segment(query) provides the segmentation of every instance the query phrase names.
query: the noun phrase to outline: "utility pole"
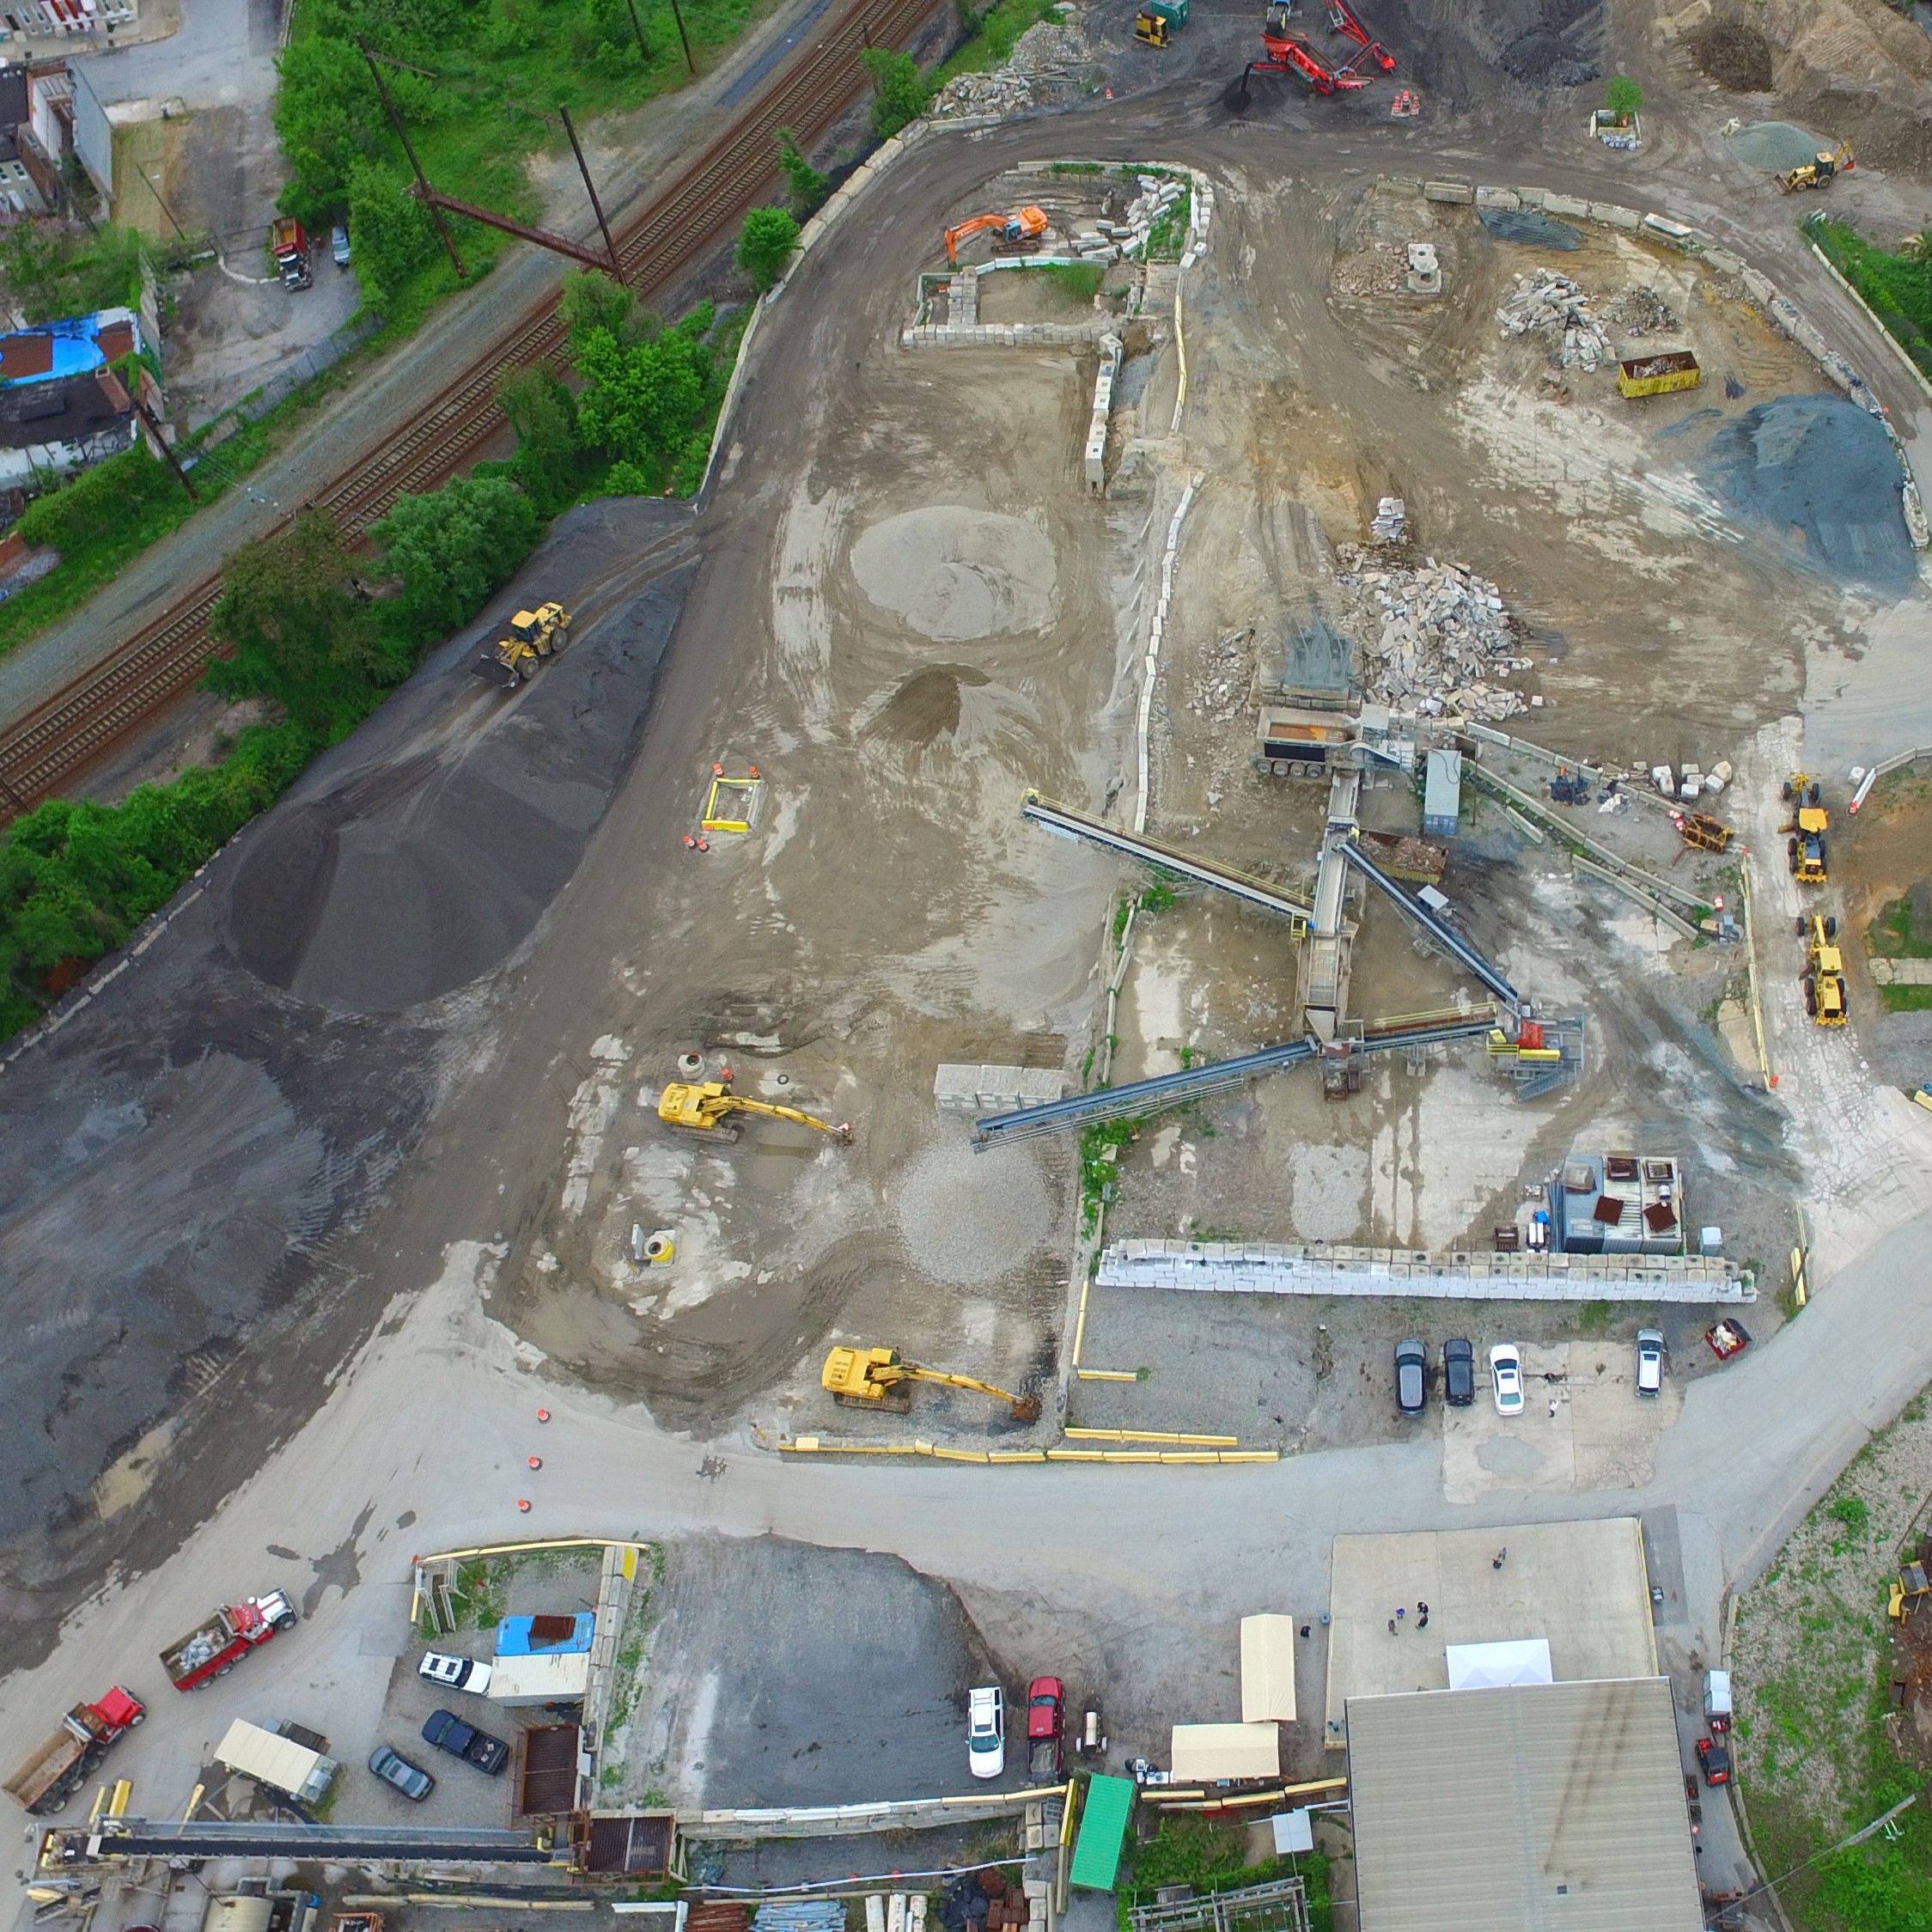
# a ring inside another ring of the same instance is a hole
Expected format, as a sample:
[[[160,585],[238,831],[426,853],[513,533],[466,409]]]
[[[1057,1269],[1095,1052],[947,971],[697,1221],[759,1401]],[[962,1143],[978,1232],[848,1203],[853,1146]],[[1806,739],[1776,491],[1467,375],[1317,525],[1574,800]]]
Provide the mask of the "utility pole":
[[[614,279],[622,286],[624,280],[623,268],[567,108],[560,101],[558,113],[576,158],[610,259],[610,268]]]
[[[439,235],[460,282],[467,280],[466,273],[438,204],[433,194],[401,119],[393,104],[377,64],[378,58],[362,34],[355,36],[366,60],[387,112],[416,175],[420,192],[419,197],[430,208]]]
[[[641,25],[634,0],[627,0],[627,4],[639,48],[642,63],[648,66],[650,58],[649,51]]]
[[[689,39],[683,19],[679,0],[670,0],[687,64],[689,75],[696,78],[697,69]]]
[[[192,501],[200,502],[198,493],[177,457],[162,427],[138,392],[138,375],[135,385],[129,392],[130,400],[149,432],[153,443],[156,446]]]

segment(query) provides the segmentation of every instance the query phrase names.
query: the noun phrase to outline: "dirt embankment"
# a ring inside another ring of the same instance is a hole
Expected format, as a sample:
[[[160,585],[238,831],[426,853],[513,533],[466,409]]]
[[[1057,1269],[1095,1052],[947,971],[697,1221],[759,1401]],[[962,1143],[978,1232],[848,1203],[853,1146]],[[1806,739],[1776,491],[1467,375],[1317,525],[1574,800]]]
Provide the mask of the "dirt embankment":
[[[1894,12],[1880,0],[1765,0],[1764,5],[1736,5],[1730,0],[1693,0],[1674,11],[1660,9],[1653,32],[1661,45],[1679,44],[1701,71],[1732,93],[1774,94],[1783,113],[1851,142],[1860,158],[1874,166],[1922,174],[1932,172],[1932,40],[1916,22]]]

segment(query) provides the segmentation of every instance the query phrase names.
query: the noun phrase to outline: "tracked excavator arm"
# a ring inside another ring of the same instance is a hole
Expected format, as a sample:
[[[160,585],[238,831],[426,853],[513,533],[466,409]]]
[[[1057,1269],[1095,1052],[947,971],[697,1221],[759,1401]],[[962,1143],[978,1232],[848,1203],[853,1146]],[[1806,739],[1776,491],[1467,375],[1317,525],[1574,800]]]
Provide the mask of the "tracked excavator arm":
[[[658,1105],[659,1117],[667,1124],[688,1131],[704,1133],[729,1130],[726,1124],[733,1114],[741,1113],[789,1121],[816,1130],[843,1143],[850,1144],[855,1135],[850,1123],[832,1124],[800,1110],[736,1095],[723,1081],[697,1084],[671,1083],[664,1088]]]

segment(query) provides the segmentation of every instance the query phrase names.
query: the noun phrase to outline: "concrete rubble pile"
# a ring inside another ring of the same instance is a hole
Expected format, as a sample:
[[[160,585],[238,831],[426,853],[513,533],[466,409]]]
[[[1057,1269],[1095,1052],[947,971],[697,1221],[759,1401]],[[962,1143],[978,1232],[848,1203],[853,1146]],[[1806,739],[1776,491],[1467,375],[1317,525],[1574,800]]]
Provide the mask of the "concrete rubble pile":
[[[1065,20],[1045,20],[1021,34],[1007,64],[996,71],[960,73],[946,84],[928,111],[936,119],[1016,116],[1038,107],[1065,107],[1092,89],[1094,70],[1092,51],[1078,27]]]
[[[1552,271],[1540,269],[1515,277],[1511,291],[1496,314],[1505,334],[1519,336],[1533,332],[1562,334],[1561,364],[1593,372],[1611,354],[1604,326],[1589,314],[1590,298],[1568,277]]]
[[[1188,189],[1184,180],[1143,174],[1136,178],[1140,191],[1119,221],[1096,221],[1090,229],[1077,231],[1072,237],[1074,249],[1084,259],[1100,262],[1144,256],[1150,233],[1161,221],[1173,216]]]
[[[1250,649],[1254,632],[1251,627],[1224,633],[1204,655],[1188,689],[1187,707],[1193,715],[1222,724],[1248,715],[1252,680]]]
[[[1497,680],[1530,667],[1496,586],[1455,563],[1401,565],[1350,545],[1337,553],[1344,625],[1361,643],[1360,674],[1366,698],[1426,716],[1459,716],[1488,722],[1507,719],[1531,709],[1539,702]]]

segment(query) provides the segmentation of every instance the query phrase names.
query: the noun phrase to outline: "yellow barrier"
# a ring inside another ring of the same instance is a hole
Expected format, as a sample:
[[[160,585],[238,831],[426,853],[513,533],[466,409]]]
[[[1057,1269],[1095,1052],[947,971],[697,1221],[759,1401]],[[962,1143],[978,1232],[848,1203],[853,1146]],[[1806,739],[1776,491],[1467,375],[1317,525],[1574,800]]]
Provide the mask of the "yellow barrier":
[[[1281,1451],[1210,1448],[1193,1450],[1112,1450],[1058,1447],[1039,1451],[973,1451],[953,1449],[923,1441],[902,1446],[831,1442],[809,1435],[778,1444],[781,1454],[843,1455],[921,1455],[935,1460],[977,1465],[1054,1462],[1128,1464],[1146,1466],[1277,1462]]]
[[[1155,1442],[1229,1447],[1238,1446],[1238,1436],[1231,1435],[1074,1427],[1070,1426],[1063,1432],[1069,1439],[1120,1441]]]
[[[1086,1380],[1135,1383],[1140,1380],[1137,1372],[1100,1370],[1082,1368],[1076,1370],[1076,1379]]]
[[[703,831],[747,834],[757,819],[763,780],[756,775],[737,779],[719,774],[715,776],[700,819]]]

